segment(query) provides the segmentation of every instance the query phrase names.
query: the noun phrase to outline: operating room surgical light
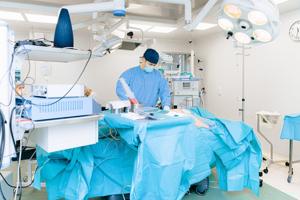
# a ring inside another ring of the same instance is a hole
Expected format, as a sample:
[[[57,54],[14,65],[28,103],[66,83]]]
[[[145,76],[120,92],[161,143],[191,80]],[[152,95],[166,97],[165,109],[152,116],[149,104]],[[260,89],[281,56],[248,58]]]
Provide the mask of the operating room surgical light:
[[[96,55],[104,56],[105,55],[108,53],[111,53],[120,47],[122,43],[122,39],[116,36],[111,36],[101,41],[101,44],[100,44],[93,49],[93,53]]]
[[[279,30],[279,14],[277,6],[273,2],[272,0],[224,0],[221,5],[221,9],[218,20],[218,25],[237,41],[242,44],[259,43],[265,43],[269,42],[273,40],[277,37]]]
[[[231,31],[232,30],[234,26],[232,22],[228,19],[224,18],[220,18],[218,21],[218,25],[223,29],[227,31]]]
[[[223,9],[225,14],[232,18],[236,19],[240,18],[242,13],[241,9],[237,6],[232,4],[225,4]]]
[[[250,13],[249,11],[248,17],[249,21],[253,24],[262,26],[263,25],[267,24],[268,20],[266,15],[263,13],[259,11],[251,11]]]
[[[238,41],[243,44],[249,44],[251,42],[251,38],[245,33],[241,32],[237,32],[234,34],[234,38]]]

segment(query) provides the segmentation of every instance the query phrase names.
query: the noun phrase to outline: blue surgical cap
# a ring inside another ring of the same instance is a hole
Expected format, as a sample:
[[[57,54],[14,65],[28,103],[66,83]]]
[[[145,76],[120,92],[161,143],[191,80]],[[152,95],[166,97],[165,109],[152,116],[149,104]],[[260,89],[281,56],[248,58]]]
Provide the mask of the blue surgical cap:
[[[159,55],[157,51],[153,49],[150,49],[150,48],[146,50],[143,56],[148,62],[155,64],[157,64],[159,60]]]

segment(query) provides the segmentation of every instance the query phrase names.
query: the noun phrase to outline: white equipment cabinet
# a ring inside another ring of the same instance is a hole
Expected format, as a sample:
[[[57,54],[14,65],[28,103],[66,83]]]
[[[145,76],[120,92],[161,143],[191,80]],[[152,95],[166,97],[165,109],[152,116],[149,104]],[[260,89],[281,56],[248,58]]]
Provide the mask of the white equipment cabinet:
[[[102,115],[95,115],[93,116],[79,117],[63,119],[53,120],[46,121],[34,122],[35,129],[30,137],[32,141],[49,153],[63,150],[68,149],[94,144],[98,142],[98,120],[102,118]]]
[[[257,117],[257,131],[260,136],[270,145],[270,157],[268,158],[264,157],[265,162],[266,160],[266,166],[264,170],[263,168],[263,172],[267,174],[269,170],[268,168],[273,164],[286,162],[287,161],[281,160],[275,161],[274,158],[274,153],[273,144],[270,139],[270,138],[267,137],[262,130],[262,127],[269,128],[269,129],[274,128],[274,126],[278,124],[281,114],[276,112],[273,112],[261,111],[256,113]]]
[[[198,107],[201,105],[199,92],[200,94],[199,85],[199,79],[195,78],[187,78],[189,79],[181,78],[173,78],[172,81],[172,105],[180,109],[184,109],[183,108],[187,109],[193,107]]]

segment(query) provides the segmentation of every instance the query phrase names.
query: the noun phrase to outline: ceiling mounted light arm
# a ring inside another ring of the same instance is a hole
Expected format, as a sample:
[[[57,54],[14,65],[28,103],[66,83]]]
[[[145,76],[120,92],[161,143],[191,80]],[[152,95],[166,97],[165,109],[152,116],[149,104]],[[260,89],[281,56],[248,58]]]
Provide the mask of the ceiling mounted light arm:
[[[129,22],[128,21],[127,19],[122,19],[116,23],[109,28],[110,29],[105,30],[105,32],[101,35],[94,35],[94,40],[96,40],[102,42],[103,40],[107,40],[106,39],[110,34],[111,36],[111,33],[117,29],[122,25],[125,23]]]
[[[186,24],[190,24],[192,20],[192,4],[191,0],[148,0],[146,1],[157,2],[165,3],[176,4],[180,4],[185,6],[185,20]]]
[[[80,22],[72,25],[73,31],[74,31],[85,28],[92,25],[97,23],[98,24],[103,24],[104,26],[104,22],[107,18],[107,16],[105,15],[103,16],[97,17],[97,19],[94,19]]]
[[[110,27],[106,32],[106,34],[111,34],[112,32],[116,30],[125,23],[128,23],[128,20],[123,18],[124,19],[122,19]]]
[[[103,56],[107,54],[107,53],[111,53],[113,51],[117,49],[121,46],[122,42],[122,39],[116,36],[112,36],[102,41],[101,42],[100,44],[93,48],[93,54],[99,56]]]
[[[72,5],[63,6],[62,8],[68,9],[69,13],[80,13],[99,12],[106,12],[113,11],[114,15],[117,16],[125,16],[126,12],[125,5],[125,0],[114,0],[109,2],[93,3],[82,4]]]
[[[219,0],[209,0],[206,4],[200,11],[196,17],[192,22],[192,23],[189,24],[184,27],[186,30],[191,31],[194,29],[196,29],[197,26],[201,23],[211,10],[216,4]]]

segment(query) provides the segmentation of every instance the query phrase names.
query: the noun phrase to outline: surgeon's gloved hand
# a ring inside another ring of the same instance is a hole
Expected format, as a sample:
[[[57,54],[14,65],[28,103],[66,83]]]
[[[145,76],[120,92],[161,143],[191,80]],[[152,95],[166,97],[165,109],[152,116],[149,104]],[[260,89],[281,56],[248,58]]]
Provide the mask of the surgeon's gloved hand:
[[[130,103],[133,105],[138,105],[139,104],[137,100],[138,99],[133,98],[129,98]]]
[[[170,107],[168,106],[164,106],[163,109],[165,111],[170,111]]]

